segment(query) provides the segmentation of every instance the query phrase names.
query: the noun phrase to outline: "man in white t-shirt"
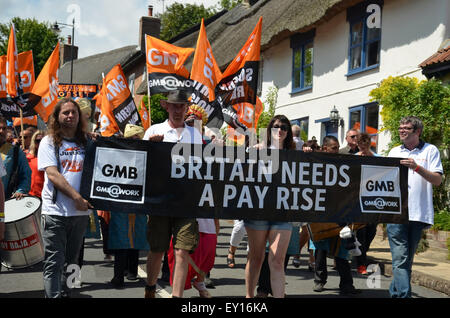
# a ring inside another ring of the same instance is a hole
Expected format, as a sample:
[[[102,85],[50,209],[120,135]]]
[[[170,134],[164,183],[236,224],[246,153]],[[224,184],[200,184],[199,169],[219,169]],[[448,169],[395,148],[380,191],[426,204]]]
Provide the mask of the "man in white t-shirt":
[[[439,150],[433,145],[426,143],[420,139],[423,129],[423,125],[420,119],[414,116],[401,118],[399,128],[399,135],[403,145],[393,148],[387,156],[404,158],[399,162],[409,168],[408,183],[408,200],[409,222],[405,224],[387,224],[387,231],[392,257],[393,279],[389,289],[391,297],[411,298],[411,270],[415,253],[423,230],[434,223],[433,194],[432,185],[439,186],[442,181],[443,169],[440,158]]]
[[[156,216],[150,215],[148,225],[148,238],[150,249],[147,260],[147,285],[145,288],[145,298],[154,298],[156,286],[157,278],[161,268],[162,259],[165,252],[169,249],[170,241],[173,234],[173,243],[175,251],[175,267],[173,271],[173,297],[182,297],[188,270],[189,253],[194,251],[198,244],[199,238],[198,225],[195,218],[187,218],[160,216]],[[158,142],[191,143],[202,144],[202,136],[195,128],[185,125],[185,117],[188,105],[188,97],[184,91],[173,91],[168,94],[168,100],[161,100],[161,106],[168,112],[169,118],[164,123],[152,125],[146,132],[143,139]]]
[[[49,121],[49,134],[43,138],[40,144],[38,155],[38,169],[45,172],[45,179],[42,194],[42,235],[45,254],[43,272],[45,296],[51,298],[68,297],[70,292],[65,279],[65,265],[78,264],[78,258],[84,235],[88,224],[90,203],[79,194],[87,139],[84,128],[85,123],[78,104],[69,98],[64,98],[59,101],[55,107]]]

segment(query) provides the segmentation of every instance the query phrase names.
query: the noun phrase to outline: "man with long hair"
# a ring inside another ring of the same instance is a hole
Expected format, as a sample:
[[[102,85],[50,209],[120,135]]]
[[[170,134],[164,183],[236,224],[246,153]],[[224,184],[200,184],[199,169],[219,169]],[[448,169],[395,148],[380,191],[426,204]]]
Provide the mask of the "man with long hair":
[[[70,291],[65,280],[65,265],[77,264],[79,253],[88,222],[91,204],[79,194],[87,138],[84,130],[85,124],[78,104],[70,98],[64,98],[57,103],[49,120],[49,134],[42,139],[38,152],[38,169],[45,172],[45,179],[42,194],[42,232],[45,255],[43,272],[45,296],[51,298],[68,297]]]

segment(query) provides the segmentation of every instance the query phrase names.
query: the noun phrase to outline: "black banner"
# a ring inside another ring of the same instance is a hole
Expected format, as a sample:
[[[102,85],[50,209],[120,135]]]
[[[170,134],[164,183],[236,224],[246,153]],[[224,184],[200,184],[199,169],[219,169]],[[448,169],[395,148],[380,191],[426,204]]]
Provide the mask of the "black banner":
[[[82,196],[89,199],[96,209],[126,212],[139,212],[154,215],[186,216],[206,218],[233,219],[259,219],[279,221],[293,221],[347,223],[353,222],[370,223],[402,223],[408,220],[407,194],[408,170],[399,163],[400,158],[389,158],[320,153],[307,153],[291,150],[258,150],[251,148],[247,153],[243,147],[220,147],[213,144],[206,145],[195,145],[164,143],[155,143],[147,141],[114,138],[100,138],[87,148],[81,187]]]
[[[185,91],[189,94],[191,94],[193,90],[193,81],[182,76],[177,74],[171,74],[163,73],[153,72],[148,74],[148,86],[150,91],[150,95],[161,93],[167,93],[173,90],[181,90]]]

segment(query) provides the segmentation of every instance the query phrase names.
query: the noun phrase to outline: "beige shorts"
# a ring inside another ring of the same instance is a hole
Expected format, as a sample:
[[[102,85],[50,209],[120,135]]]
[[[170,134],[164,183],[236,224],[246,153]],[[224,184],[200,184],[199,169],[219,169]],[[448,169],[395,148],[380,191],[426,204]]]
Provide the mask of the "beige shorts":
[[[173,235],[173,245],[175,249],[179,249],[186,250],[192,253],[198,245],[199,239],[199,235],[198,224],[195,218],[186,218],[162,216],[154,216],[150,215],[149,218],[147,230],[147,238],[152,252],[164,252],[168,250],[170,245],[170,241]]]

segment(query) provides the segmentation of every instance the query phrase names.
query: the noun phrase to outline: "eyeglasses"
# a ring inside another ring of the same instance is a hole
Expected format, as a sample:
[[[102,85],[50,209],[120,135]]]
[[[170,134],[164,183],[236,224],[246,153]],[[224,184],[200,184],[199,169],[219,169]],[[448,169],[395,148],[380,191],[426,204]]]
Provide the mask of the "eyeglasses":
[[[271,128],[278,129],[278,128],[281,129],[283,131],[287,131],[288,129],[287,125],[276,125],[278,124],[272,126],[274,127]]]
[[[411,131],[415,129],[412,127],[400,127],[399,126],[398,131]]]

